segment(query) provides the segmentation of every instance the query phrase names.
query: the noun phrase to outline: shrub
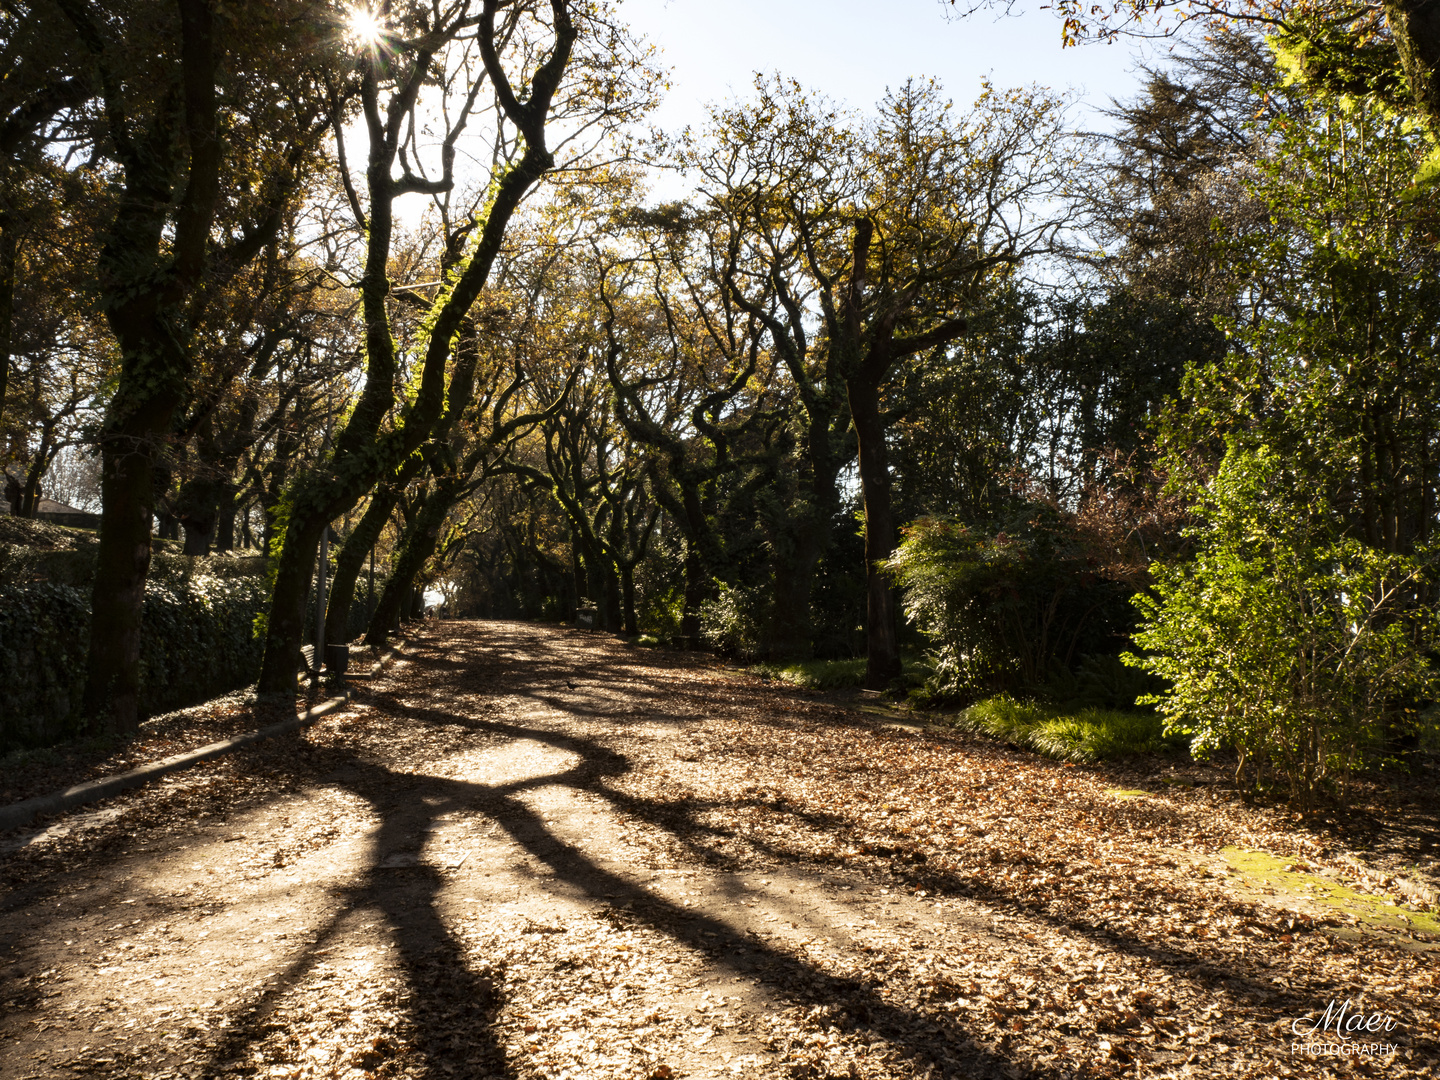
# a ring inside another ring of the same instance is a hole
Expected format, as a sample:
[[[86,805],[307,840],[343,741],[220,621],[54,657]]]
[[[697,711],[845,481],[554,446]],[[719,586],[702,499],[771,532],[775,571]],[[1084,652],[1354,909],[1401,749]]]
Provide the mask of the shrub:
[[[756,674],[810,690],[835,690],[861,687],[864,680],[867,661],[863,658],[858,659],[801,661],[785,664],[761,664],[752,669]]]
[[[83,690],[89,618],[88,595],[73,585],[43,582],[33,584],[0,586],[0,694],[0,749],[56,742],[76,734],[79,726],[78,710]]]
[[[766,642],[764,633],[767,598],[765,588],[733,586],[717,581],[717,597],[702,604],[699,612],[701,637],[706,644],[727,656],[750,658],[764,655]]]
[[[972,700],[987,693],[1031,691],[1052,677],[1057,667],[1068,671],[1086,654],[1118,653],[1134,618],[1127,601],[1135,586],[1095,536],[1087,534],[1075,517],[1051,505],[1030,503],[1005,528],[984,532],[955,522],[926,518],[912,523],[887,567],[904,593],[905,613],[934,643],[928,659],[933,674],[926,688],[932,700]]]
[[[1437,672],[1425,657],[1437,647],[1434,613],[1420,601],[1434,560],[1382,552],[1343,536],[1341,520],[1312,483],[1307,490],[1268,448],[1245,452],[1232,446],[1197,510],[1207,521],[1193,562],[1155,569],[1155,592],[1135,599],[1148,622],[1134,639],[1149,655],[1125,659],[1171,681],[1172,689],[1154,698],[1172,731],[1190,736],[1197,757],[1226,745],[1238,753],[1237,778],[1248,761],[1275,769],[1288,785],[1292,796],[1308,803],[1324,785],[1382,754],[1386,733],[1420,715],[1403,705],[1434,695]]]

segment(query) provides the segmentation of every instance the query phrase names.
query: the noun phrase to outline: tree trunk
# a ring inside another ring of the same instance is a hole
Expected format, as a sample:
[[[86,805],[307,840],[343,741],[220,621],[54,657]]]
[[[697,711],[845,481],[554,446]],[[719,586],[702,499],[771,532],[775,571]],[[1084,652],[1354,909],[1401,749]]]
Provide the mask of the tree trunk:
[[[237,510],[233,491],[226,500],[220,512],[216,525],[214,550],[218,553],[225,553],[234,550],[235,525]]]
[[[629,637],[634,637],[639,635],[638,621],[635,600],[635,591],[633,565],[627,565],[622,568],[620,577],[624,625],[624,634]]]
[[[413,603],[414,582],[427,561],[434,552],[445,517],[453,503],[438,486],[408,525],[399,545],[391,573],[369,625],[365,640],[365,644],[384,646],[391,628],[402,615],[408,615]]]
[[[105,101],[112,136],[120,146],[125,184],[100,261],[106,315],[122,355],[119,377],[101,433],[103,514],[94,588],[84,707],[93,726],[128,731],[138,726],[139,645],[145,580],[150,561],[150,523],[154,508],[154,470],[191,374],[187,319],[181,308],[201,279],[220,188],[221,141],[217,136],[217,50],[213,35],[211,4],[201,0],[181,2],[177,78],[183,89],[183,141],[175,137],[174,116],[161,107],[147,123],[147,144],[164,150],[137,152],[124,128],[132,124],[123,99],[107,88]],[[107,46],[78,4],[71,19],[101,63]],[[176,204],[174,185],[182,174],[186,183]]]
[[[619,575],[615,566],[609,560],[605,560],[602,568],[604,599],[604,627],[607,632],[619,634],[624,631],[623,614],[621,608],[621,591]]]
[[[277,558],[271,604],[267,620],[266,648],[268,680],[262,679],[259,692],[295,695],[295,675],[301,664],[301,645],[306,632],[306,606],[321,534],[327,523],[323,520],[312,518],[300,523],[292,522],[286,534],[286,540]],[[288,682],[277,673],[288,667]]]
[[[41,445],[27,472],[26,481],[21,493],[20,516],[25,518],[34,519],[38,511],[38,504],[42,496],[40,480],[46,468],[50,442],[50,433],[47,429],[42,435]]]
[[[698,543],[686,536],[685,583],[681,628],[684,649],[699,649],[701,635],[699,607],[708,597],[709,585]]]
[[[771,536],[772,602],[769,622],[767,657],[776,662],[809,660],[813,655],[813,629],[811,615],[811,595],[816,567],[828,536],[825,524],[818,521],[819,513],[813,505],[795,507],[786,520],[773,523]]]
[[[396,486],[386,485],[376,490],[367,509],[339,552],[326,613],[325,634],[327,642],[344,643],[348,641],[349,616],[358,582],[367,556],[372,553],[395,507],[401,489]]]
[[[105,509],[96,562],[84,708],[94,731],[134,731],[138,726],[139,665],[144,588],[151,557],[151,522],[153,514],[153,472],[147,454],[125,451],[126,444],[112,438],[102,442],[102,500]]]
[[[388,201],[383,216],[377,207],[371,211],[371,244],[361,291],[366,319],[367,354],[372,360],[365,390],[337,440],[332,458],[297,484],[292,498],[291,521],[282,545],[281,559],[298,564],[301,554],[289,555],[290,531],[298,529],[312,557],[322,527],[357,504],[379,479],[401,466],[430,436],[445,406],[446,370],[452,344],[471,306],[487,282],[510,219],[524,194],[554,163],[544,146],[528,146],[524,158],[501,179],[476,251],[456,279],[430,328],[418,389],[399,430],[383,440],[377,433],[394,397],[389,377],[395,368],[394,345],[384,307],[389,291],[386,262],[390,221]],[[271,601],[271,628],[259,683],[260,692],[295,692],[286,670],[303,628],[303,610],[297,613],[296,577],[277,578]],[[388,182],[372,169],[376,190],[391,198]],[[276,637],[278,627],[294,637]]]
[[[184,554],[188,556],[207,556],[210,552],[218,515],[207,515],[202,517],[190,516],[178,520],[184,534]]]
[[[375,547],[407,485],[424,467],[424,458],[413,454],[395,476],[372,492],[370,504],[339,553],[326,616],[326,640],[335,643],[347,642],[349,617],[359,576],[367,555],[370,559],[369,599],[373,600],[374,588],[373,572]]]
[[[899,651],[896,594],[889,577],[878,567],[895,552],[896,534],[891,504],[891,487],[883,421],[880,415],[878,387],[867,380],[847,380],[851,412],[858,440],[858,461],[865,515],[865,535],[864,539],[867,591],[867,611],[866,628],[867,656],[866,689],[881,690],[902,673]]]
[[[1440,5],[1430,0],[1387,0],[1384,5],[1388,22],[1414,98],[1434,136],[1440,139]]]

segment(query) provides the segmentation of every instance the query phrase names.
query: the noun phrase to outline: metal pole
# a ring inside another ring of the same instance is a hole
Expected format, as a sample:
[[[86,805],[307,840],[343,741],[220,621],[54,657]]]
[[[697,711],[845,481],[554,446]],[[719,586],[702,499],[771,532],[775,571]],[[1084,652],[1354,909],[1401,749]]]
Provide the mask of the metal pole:
[[[314,671],[318,682],[320,669],[324,666],[325,648],[326,587],[327,581],[329,537],[329,523],[325,522],[320,541],[317,574],[317,619],[315,641],[315,658]],[[328,414],[322,447],[322,456],[330,450],[331,420]]]
[[[323,530],[319,548],[319,559],[317,593],[316,655],[315,666],[317,677],[325,655],[326,575],[328,560],[328,539],[329,527],[327,523]]]

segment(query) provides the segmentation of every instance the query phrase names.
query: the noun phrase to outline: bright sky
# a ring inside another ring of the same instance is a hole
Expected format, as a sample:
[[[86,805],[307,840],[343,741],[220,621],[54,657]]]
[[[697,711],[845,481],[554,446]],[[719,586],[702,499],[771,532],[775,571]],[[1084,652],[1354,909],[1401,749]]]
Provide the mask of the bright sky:
[[[866,111],[890,88],[913,76],[937,76],[959,105],[977,97],[981,78],[989,75],[998,88],[1036,84],[1058,91],[1075,90],[1089,110],[1108,106],[1111,98],[1129,99],[1139,86],[1133,70],[1141,54],[1136,43],[1092,44],[1062,50],[1059,19],[1041,6],[1045,0],[1016,0],[1011,18],[983,12],[960,20],[946,18],[954,9],[934,0],[622,0],[621,16],[662,50],[671,72],[671,90],[655,121],[669,131],[704,121],[704,105],[750,94],[754,71],[778,72],[843,103]],[[1103,121],[1086,116],[1084,121],[1100,127]]]
[[[1071,92],[1078,105],[1071,114],[1075,127],[1106,131],[1113,124],[1098,113],[1115,99],[1128,100],[1138,92],[1137,63],[1145,56],[1163,56],[1165,43],[1145,45],[1134,40],[1062,48],[1060,20],[1038,0],[1015,0],[1010,17],[984,11],[960,20],[950,17],[954,9],[941,0],[620,0],[619,17],[662,51],[661,64],[670,69],[670,89],[651,122],[671,133],[706,122],[706,105],[751,96],[755,72],[779,73],[846,105],[867,112],[892,88],[912,77],[935,76],[959,106],[978,97],[982,78],[988,76],[999,89],[1037,84],[1057,92]],[[685,183],[679,176],[653,178],[652,198],[682,198]],[[401,200],[396,212],[413,224],[428,204],[427,197],[409,196]],[[363,160],[364,138],[357,120],[348,136],[352,169]]]

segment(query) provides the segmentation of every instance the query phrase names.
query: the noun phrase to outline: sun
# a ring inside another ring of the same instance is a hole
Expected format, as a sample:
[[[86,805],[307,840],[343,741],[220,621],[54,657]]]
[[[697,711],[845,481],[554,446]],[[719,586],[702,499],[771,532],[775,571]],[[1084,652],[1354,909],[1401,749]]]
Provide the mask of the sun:
[[[348,31],[355,39],[369,45],[377,44],[385,30],[379,18],[371,9],[357,7],[351,9],[347,22]]]

